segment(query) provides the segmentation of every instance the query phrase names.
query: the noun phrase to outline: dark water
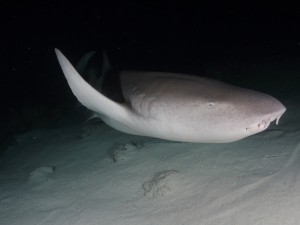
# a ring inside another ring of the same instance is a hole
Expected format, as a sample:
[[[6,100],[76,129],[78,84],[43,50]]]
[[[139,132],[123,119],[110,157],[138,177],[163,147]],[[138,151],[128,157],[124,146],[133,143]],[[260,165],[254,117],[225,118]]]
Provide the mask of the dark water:
[[[71,6],[53,1],[43,3],[31,4],[12,3],[0,5],[3,36],[2,34],[1,59],[2,64],[0,88],[1,92],[1,124],[0,141],[2,145],[13,142],[16,135],[31,129],[53,125],[67,115],[71,115],[76,102],[62,74],[54,54],[54,47],[61,49],[72,62],[76,63],[87,52],[93,50],[97,52],[100,62],[102,52],[105,48],[115,69],[165,71],[187,73],[210,77],[241,86],[268,93],[281,100],[299,96],[300,50],[299,14],[293,6],[286,8],[275,4],[267,7],[253,5],[249,6],[211,5],[193,6],[177,1],[167,1],[160,3],[145,1],[139,3],[127,2],[116,4],[106,3],[99,5],[75,4]],[[112,79],[107,83],[108,91],[114,92],[116,79]]]

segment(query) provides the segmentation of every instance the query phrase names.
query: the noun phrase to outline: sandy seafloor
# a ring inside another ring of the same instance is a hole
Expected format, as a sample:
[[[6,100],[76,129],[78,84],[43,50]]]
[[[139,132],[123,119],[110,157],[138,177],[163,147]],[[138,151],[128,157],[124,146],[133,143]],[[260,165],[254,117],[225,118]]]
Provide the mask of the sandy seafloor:
[[[279,100],[288,108],[277,126],[273,123],[266,131],[233,143],[223,144],[200,144],[172,142],[123,134],[98,121],[91,121],[83,125],[67,119],[47,128],[33,130],[18,136],[16,143],[9,146],[1,163],[0,178],[0,225],[7,225],[203,225],[295,225],[300,223],[300,97],[290,96]]]

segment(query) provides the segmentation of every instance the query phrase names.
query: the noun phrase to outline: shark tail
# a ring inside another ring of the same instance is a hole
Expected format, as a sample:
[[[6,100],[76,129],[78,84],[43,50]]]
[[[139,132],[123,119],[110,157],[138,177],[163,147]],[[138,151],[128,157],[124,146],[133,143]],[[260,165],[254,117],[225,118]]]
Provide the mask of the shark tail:
[[[56,49],[55,48],[55,52],[63,72],[72,91],[80,103],[89,109],[97,113],[102,120],[112,126],[115,127],[113,124],[121,122],[122,123],[128,121],[128,109],[122,105],[118,103],[111,100],[99,92],[82,78],[66,57],[62,54],[60,50]]]

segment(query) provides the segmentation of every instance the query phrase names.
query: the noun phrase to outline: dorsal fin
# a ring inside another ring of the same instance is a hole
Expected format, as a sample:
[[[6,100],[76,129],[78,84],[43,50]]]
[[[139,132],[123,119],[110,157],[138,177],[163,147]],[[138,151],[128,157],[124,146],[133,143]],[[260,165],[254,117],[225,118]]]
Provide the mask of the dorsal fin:
[[[96,79],[94,83],[93,82],[93,86],[96,90],[100,91],[104,90],[102,89],[105,78],[112,72],[112,68],[106,52],[107,51],[103,50],[102,59],[102,65],[101,72],[100,76],[96,77]]]
[[[103,51],[102,58],[103,56],[102,63],[102,68],[101,75],[104,76],[108,74],[112,69],[111,63],[110,62],[108,58],[107,52],[104,49]]]
[[[87,66],[92,57],[95,55],[96,51],[91,51],[87,53],[82,57],[81,57],[79,61],[76,65],[75,67],[78,72],[82,74],[83,73],[84,73],[87,68]]]

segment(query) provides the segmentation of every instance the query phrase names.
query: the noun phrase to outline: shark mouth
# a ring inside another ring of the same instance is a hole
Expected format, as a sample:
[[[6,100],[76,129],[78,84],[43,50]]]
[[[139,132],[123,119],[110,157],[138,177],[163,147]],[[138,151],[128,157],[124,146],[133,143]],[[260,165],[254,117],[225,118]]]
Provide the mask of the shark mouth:
[[[274,122],[272,121],[276,120],[276,125],[278,125],[280,119],[283,114],[286,110],[285,108],[279,113],[270,115],[265,118],[259,122],[252,125],[246,128],[246,132],[253,133],[257,133],[262,131],[268,128],[271,122]]]

